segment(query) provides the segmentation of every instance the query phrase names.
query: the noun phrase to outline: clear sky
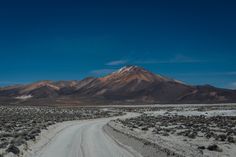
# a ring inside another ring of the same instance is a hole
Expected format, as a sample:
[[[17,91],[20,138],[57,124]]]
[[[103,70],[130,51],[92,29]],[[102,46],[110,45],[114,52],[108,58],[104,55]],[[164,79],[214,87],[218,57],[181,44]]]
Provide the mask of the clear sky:
[[[52,1],[48,0],[14,1],[9,0],[4,2],[0,1],[0,86],[4,85],[33,82],[40,80],[74,80],[81,79],[88,76],[100,76],[111,72],[127,64],[138,65],[156,73],[168,76],[192,84],[211,84],[219,87],[236,88],[236,2],[224,0],[219,1],[215,0],[178,0],[148,1],[150,0],[138,1],[123,0],[115,1],[111,0],[107,1]]]

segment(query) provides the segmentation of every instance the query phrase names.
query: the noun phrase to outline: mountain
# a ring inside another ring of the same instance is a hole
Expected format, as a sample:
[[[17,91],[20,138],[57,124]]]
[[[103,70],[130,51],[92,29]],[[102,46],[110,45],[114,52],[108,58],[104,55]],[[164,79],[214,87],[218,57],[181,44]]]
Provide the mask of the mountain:
[[[202,86],[196,86],[188,85],[182,82],[149,72],[143,68],[136,66],[126,66],[104,77],[99,78],[89,77],[79,81],[40,81],[32,84],[11,86],[0,88],[0,102],[5,103],[39,104],[92,104],[139,104],[162,103],[219,103],[236,102],[236,90],[222,89],[208,85]]]

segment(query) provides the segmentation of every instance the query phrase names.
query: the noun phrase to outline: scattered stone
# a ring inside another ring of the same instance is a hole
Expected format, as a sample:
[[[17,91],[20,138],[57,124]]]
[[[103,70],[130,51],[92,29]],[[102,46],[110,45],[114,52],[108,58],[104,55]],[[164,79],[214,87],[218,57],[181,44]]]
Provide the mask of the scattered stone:
[[[206,148],[211,151],[216,151],[221,152],[222,151],[219,147],[218,145],[214,144],[212,145],[210,145]]]
[[[7,149],[6,151],[9,152],[11,152],[18,155],[20,152],[20,150],[15,146],[14,145],[10,145]]]
[[[7,147],[9,143],[7,142],[2,142],[4,143],[0,143],[0,149],[3,149]]]
[[[161,135],[165,136],[169,136],[169,134],[165,132]]]
[[[216,139],[221,141],[225,141],[227,137],[225,134],[221,134],[219,135],[218,135]]]
[[[100,108],[92,107],[93,108],[75,107],[49,107],[43,106],[45,107],[17,106],[0,106],[0,150],[0,155],[3,148],[7,152],[11,152],[15,154],[20,154],[18,147],[24,145],[27,141],[31,140],[35,140],[37,136],[41,133],[42,129],[47,129],[47,127],[56,123],[66,121],[87,119],[100,118],[122,115],[124,113],[117,110],[104,110]]]
[[[195,132],[193,132],[189,134],[188,137],[193,139],[196,138],[196,134],[198,133]]]
[[[202,149],[202,150],[207,148],[204,146],[199,146],[198,149]]]
[[[230,136],[227,138],[228,142],[233,143],[235,143],[235,139],[231,136]]]
[[[148,127],[145,127],[141,128],[141,130],[146,131],[148,130]]]

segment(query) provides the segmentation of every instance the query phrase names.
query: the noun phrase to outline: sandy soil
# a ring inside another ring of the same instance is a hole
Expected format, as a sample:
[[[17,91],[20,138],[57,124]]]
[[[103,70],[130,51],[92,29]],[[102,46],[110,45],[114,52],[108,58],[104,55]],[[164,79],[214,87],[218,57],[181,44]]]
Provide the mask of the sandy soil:
[[[180,155],[175,154],[177,153],[171,152],[171,151],[153,143],[151,143],[147,140],[139,137],[133,136],[134,135],[128,133],[126,129],[125,131],[119,128],[116,128],[118,127],[113,125],[115,124],[111,122],[104,126],[104,128],[105,132],[110,136],[120,143],[124,144],[127,146],[131,147],[138,152],[144,157],[183,157]]]
[[[134,118],[123,120],[113,121],[109,123],[110,126],[123,133],[146,142],[147,140],[150,145],[154,145],[162,149],[172,152],[176,153],[175,155],[189,156],[210,157],[236,157],[236,146],[235,135],[236,131],[235,122],[235,109],[210,109],[205,107],[204,109],[194,108],[182,108],[176,109],[176,107],[173,109],[160,109],[157,111],[148,111],[142,116]]]

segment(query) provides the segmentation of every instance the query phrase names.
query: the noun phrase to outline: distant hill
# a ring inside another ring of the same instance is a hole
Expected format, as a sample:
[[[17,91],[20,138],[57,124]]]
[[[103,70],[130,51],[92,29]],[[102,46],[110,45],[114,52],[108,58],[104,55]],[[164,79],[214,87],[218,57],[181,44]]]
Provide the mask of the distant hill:
[[[79,81],[42,81],[30,84],[11,86],[0,88],[0,102],[3,104],[19,104],[17,103],[33,105],[68,104],[73,105],[94,104],[139,104],[162,103],[221,103],[236,102],[236,90],[222,89],[208,85],[202,86],[192,86],[179,81],[158,75],[148,71],[141,67],[135,66],[126,66],[104,77],[98,78],[89,77]]]

